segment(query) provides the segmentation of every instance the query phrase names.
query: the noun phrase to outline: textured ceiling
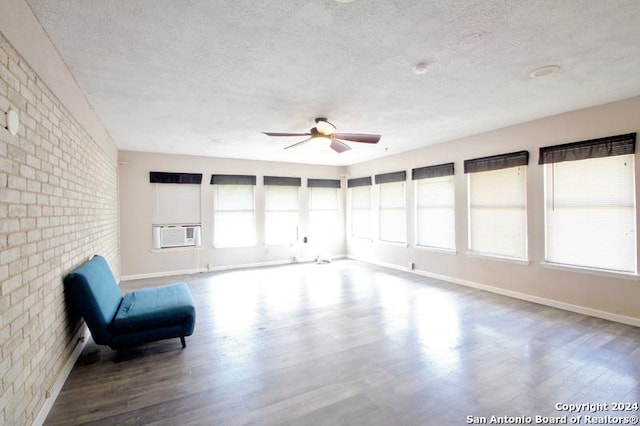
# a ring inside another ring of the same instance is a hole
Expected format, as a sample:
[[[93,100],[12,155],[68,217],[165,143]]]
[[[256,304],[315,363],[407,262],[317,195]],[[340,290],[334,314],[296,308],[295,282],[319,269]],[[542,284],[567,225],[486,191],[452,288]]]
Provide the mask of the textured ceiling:
[[[575,109],[640,95],[640,0],[464,0],[356,0],[350,3],[327,0],[231,0],[204,1],[144,0],[27,0],[114,140],[119,149],[321,164],[347,165]],[[315,151],[305,146],[288,150],[282,148],[304,138],[269,138],[260,131],[304,132],[314,125],[316,116],[326,116],[342,132],[378,133],[383,135],[379,145],[349,144],[353,149],[344,153]],[[561,73],[540,79],[528,78],[531,70],[550,63],[560,65]],[[416,75],[413,67],[422,61],[428,65],[425,73]]]

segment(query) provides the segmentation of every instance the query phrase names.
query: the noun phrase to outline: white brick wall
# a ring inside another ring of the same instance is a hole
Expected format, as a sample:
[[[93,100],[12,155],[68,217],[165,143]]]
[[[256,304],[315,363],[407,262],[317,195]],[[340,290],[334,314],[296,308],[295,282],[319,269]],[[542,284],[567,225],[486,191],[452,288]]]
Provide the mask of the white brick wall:
[[[31,424],[44,404],[48,392],[55,383],[77,344],[83,329],[75,318],[70,326],[64,297],[62,278],[66,273],[94,254],[102,254],[107,258],[115,274],[119,277],[117,159],[105,152],[94,142],[43,82],[0,33],[0,343],[0,424]],[[10,107],[19,111],[21,127],[18,136],[11,136],[6,129],[6,112]]]

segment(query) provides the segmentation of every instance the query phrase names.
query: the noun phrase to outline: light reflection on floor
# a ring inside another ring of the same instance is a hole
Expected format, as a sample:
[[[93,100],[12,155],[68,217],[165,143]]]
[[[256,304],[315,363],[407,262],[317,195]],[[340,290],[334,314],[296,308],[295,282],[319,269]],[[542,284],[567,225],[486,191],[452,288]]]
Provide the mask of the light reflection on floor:
[[[360,299],[372,297],[379,304],[371,309],[370,315],[379,317],[375,320],[380,326],[380,338],[387,337],[398,342],[415,341],[425,360],[441,371],[450,371],[458,367],[459,360],[458,349],[460,334],[460,323],[455,305],[446,295],[436,289],[418,293],[407,285],[406,281],[383,272],[366,275],[366,282],[354,292],[353,283],[358,277],[342,269],[339,263],[332,265],[308,264],[279,269],[275,281],[268,278],[275,276],[260,269],[228,272],[212,278],[209,285],[217,286],[215,292],[211,292],[208,304],[216,329],[230,334],[245,354],[246,368],[259,368],[259,357],[250,356],[260,341],[260,332],[288,333],[294,335],[305,332],[291,324],[285,325],[286,330],[267,331],[266,328],[278,327],[278,319],[288,319],[303,311],[321,311],[344,303],[355,303]],[[348,339],[358,334],[357,317],[351,321],[339,321],[329,318],[326,324],[327,337],[337,339]]]
[[[212,424],[345,424],[341,416],[359,415],[356,421],[347,424],[426,424],[463,424],[466,414],[558,414],[553,405],[559,401],[575,402],[640,400],[640,330],[631,327],[376,266],[346,260],[324,265],[306,264],[181,276],[190,285],[197,309],[196,329],[185,350],[172,349],[171,341],[148,344],[126,362],[113,364],[111,349],[97,349],[105,358],[75,369],[69,380],[71,390],[61,396],[60,410],[52,415],[63,424],[80,424],[85,421],[68,421],[126,406],[127,412],[112,418],[114,424],[140,424],[140,419],[175,414],[167,423],[178,423],[195,408],[201,410],[199,420],[213,416]],[[108,407],[96,408],[94,397],[80,405],[77,389],[97,390],[91,384],[109,380],[128,392],[106,398]],[[157,285],[157,280],[139,280],[124,287]]]

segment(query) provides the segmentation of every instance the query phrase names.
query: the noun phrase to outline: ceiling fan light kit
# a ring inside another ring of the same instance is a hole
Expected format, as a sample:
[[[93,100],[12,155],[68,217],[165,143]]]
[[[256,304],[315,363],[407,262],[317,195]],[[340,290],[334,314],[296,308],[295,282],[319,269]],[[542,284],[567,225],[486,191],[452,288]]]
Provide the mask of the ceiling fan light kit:
[[[326,135],[330,135],[334,133],[336,129],[336,128],[332,123],[328,122],[326,118],[322,117],[315,119],[316,123],[316,129],[317,129],[319,133]]]
[[[311,128],[308,133],[267,132],[262,133],[268,136],[275,137],[304,136],[308,136],[308,138],[284,148],[287,149],[302,145],[310,141],[324,140],[328,143],[328,147],[339,154],[352,148],[344,142],[347,141],[360,143],[377,144],[382,136],[374,134],[348,133],[335,133],[336,127],[324,117],[319,117],[315,119],[316,127]]]

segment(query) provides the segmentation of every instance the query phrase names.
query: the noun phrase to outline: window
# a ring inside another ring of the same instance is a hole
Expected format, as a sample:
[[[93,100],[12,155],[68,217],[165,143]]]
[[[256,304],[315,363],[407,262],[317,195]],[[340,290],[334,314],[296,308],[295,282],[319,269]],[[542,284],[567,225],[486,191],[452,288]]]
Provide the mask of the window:
[[[214,191],[213,243],[215,247],[233,247],[252,246],[256,244],[255,212],[255,186],[256,180],[255,176],[233,175],[212,175],[211,181]]]
[[[301,185],[301,178],[276,177],[264,176],[265,194],[265,242],[270,245],[283,244],[290,244],[296,241],[298,237],[297,233],[299,210],[299,188]]]
[[[375,176],[375,181],[379,186],[379,233],[378,237],[380,241],[406,243],[406,223],[405,200],[405,190],[406,172],[401,172],[389,173]]]
[[[339,207],[338,200],[338,191],[340,187],[340,180],[318,179],[308,179],[309,195],[309,233],[312,242],[328,242],[335,241],[340,233],[338,218]]]
[[[540,163],[544,165],[545,191],[545,259],[550,262],[575,266],[633,273],[637,272],[636,257],[636,219],[634,177],[635,134],[630,134],[544,148],[540,149]]]
[[[528,151],[519,152],[470,160],[464,162],[465,173],[468,173],[469,196],[469,251],[488,255],[521,259],[527,259],[526,217],[526,166],[528,162]]]
[[[350,189],[351,213],[351,236],[357,238],[371,238],[371,177],[366,177],[362,178],[348,179],[348,186]]]
[[[416,193],[416,244],[422,246],[453,250],[455,246],[455,231],[454,166],[453,162],[441,165],[425,167],[412,170],[412,177],[415,181]]]
[[[154,195],[153,198],[153,211],[152,224],[157,225],[201,224],[201,190],[200,186],[203,174],[156,172],[150,172],[150,182],[153,186]]]

